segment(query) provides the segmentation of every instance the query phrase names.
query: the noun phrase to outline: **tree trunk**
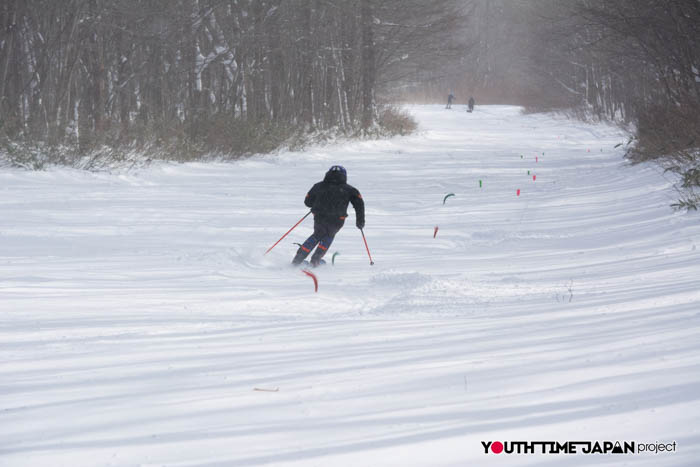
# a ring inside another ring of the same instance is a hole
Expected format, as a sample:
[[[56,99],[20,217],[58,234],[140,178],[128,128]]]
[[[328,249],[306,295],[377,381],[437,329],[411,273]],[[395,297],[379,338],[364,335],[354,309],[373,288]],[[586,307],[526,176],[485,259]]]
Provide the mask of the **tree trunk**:
[[[311,40],[311,18],[312,12],[310,0],[304,0],[302,8],[302,26],[301,30],[302,38],[302,46],[300,51],[302,55],[301,78],[302,113],[302,121],[309,129],[313,129],[313,109],[312,92],[313,78]]]
[[[361,0],[361,5],[360,9],[362,34],[362,58],[361,62],[362,78],[362,128],[365,132],[373,125],[374,117],[374,98],[375,82],[376,78],[375,73],[375,53],[373,33],[373,29],[372,0]]]

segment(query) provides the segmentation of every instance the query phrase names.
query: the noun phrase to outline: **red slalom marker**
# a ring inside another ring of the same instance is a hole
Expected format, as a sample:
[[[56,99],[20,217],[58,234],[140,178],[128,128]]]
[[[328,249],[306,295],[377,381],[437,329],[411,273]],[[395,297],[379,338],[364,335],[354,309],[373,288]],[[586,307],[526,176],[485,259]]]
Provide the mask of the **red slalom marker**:
[[[516,195],[519,196],[520,196],[520,189],[517,189]]]
[[[438,232],[439,228],[440,227],[436,226],[435,225],[433,239],[434,237],[435,239]]]
[[[536,175],[533,175],[532,177],[534,182],[536,179]]]
[[[316,276],[311,272],[307,270],[302,270],[302,272],[313,279],[314,284],[315,288],[315,292],[319,291],[318,290],[318,281]]]
[[[536,164],[538,161],[538,156],[536,156]]]

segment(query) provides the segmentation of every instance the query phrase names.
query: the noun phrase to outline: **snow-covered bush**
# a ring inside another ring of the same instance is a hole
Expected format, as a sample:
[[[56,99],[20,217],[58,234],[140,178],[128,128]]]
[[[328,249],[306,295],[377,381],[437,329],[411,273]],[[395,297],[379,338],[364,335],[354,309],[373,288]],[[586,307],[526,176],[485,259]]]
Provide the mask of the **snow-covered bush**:
[[[406,111],[393,106],[384,106],[380,110],[377,122],[379,129],[381,133],[388,136],[401,135],[406,135],[411,133],[417,129],[417,123],[410,114]]]

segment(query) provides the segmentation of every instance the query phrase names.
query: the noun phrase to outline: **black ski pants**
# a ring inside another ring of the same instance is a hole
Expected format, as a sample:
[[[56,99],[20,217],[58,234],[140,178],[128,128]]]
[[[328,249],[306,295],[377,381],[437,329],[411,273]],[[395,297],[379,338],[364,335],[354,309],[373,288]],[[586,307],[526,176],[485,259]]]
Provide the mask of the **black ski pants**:
[[[292,262],[294,264],[300,264],[311,252],[315,248],[317,249],[312,256],[311,261],[312,265],[317,265],[325,254],[332,243],[336,234],[344,226],[344,219],[325,219],[318,217],[314,217],[314,232],[299,248]]]

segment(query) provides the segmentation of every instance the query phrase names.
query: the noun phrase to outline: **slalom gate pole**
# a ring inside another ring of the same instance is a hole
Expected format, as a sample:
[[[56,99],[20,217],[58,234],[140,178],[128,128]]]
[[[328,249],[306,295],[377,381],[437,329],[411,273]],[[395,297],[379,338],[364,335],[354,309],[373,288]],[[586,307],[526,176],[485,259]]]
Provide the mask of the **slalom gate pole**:
[[[268,253],[279,243],[295,228],[310,214],[311,214],[311,211],[310,211],[304,216],[290,229],[273,245],[265,252],[265,256]]]
[[[360,229],[361,231],[362,237],[368,254],[370,262],[370,265],[374,265],[367,243],[363,230],[364,229]]]

